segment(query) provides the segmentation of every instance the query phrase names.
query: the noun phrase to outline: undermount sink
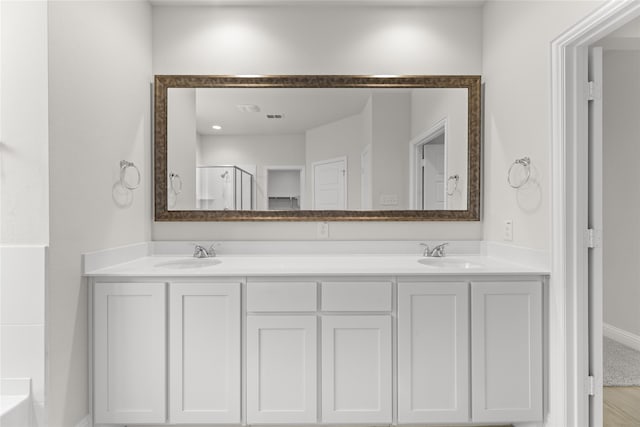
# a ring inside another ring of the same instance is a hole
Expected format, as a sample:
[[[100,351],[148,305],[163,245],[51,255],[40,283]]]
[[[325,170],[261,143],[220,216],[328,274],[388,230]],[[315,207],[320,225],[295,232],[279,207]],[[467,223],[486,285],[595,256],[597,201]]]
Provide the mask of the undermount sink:
[[[185,258],[183,259],[175,259],[167,261],[160,262],[154,265],[157,267],[175,269],[192,269],[203,268],[213,266],[221,263],[222,261],[216,258]]]
[[[435,257],[426,257],[418,260],[418,262],[424,265],[435,268],[448,268],[469,269],[480,268],[483,266],[476,263],[470,262],[464,259],[449,258]]]

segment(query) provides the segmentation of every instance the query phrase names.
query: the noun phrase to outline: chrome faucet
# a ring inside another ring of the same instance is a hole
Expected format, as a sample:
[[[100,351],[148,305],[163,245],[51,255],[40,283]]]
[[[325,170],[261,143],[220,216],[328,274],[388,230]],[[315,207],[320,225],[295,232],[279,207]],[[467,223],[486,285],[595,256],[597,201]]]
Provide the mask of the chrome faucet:
[[[423,243],[420,245],[425,246],[424,253],[423,251],[423,256],[428,257],[443,257],[446,255],[445,250],[445,246],[449,245],[447,244],[449,243],[443,243],[436,246],[431,249],[430,248],[427,244]]]
[[[194,252],[193,256],[196,258],[201,258],[216,257],[215,246],[217,246],[217,244],[212,244],[208,249],[198,244],[194,244]]]

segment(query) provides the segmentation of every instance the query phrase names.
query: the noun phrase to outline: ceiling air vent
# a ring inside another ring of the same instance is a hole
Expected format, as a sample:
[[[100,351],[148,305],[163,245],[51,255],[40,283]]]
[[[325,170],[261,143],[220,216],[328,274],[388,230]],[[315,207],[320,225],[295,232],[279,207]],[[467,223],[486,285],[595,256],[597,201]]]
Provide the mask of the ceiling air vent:
[[[269,119],[281,119],[285,116],[282,114],[268,114],[265,116]]]
[[[252,104],[240,104],[236,105],[236,107],[240,112],[249,113],[261,112],[260,111],[260,107],[256,105]]]

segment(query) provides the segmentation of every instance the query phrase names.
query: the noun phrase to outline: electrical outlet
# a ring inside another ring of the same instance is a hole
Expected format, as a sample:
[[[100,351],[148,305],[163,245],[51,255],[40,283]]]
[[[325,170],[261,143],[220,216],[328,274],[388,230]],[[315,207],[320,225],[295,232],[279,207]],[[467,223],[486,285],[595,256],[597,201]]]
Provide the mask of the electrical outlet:
[[[504,234],[503,239],[506,241],[513,241],[513,221],[509,219],[510,220],[505,220],[504,225]]]
[[[327,222],[321,222],[317,224],[317,238],[322,239],[328,239],[329,237],[329,223]]]
[[[382,194],[384,195],[380,195],[380,205],[387,206],[394,206],[398,205],[398,196],[395,194]]]

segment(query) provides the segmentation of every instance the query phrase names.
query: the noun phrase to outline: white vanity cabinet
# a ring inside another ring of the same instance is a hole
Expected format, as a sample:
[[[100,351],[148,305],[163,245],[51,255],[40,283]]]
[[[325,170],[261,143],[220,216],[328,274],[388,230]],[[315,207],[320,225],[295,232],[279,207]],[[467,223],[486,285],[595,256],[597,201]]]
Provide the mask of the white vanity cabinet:
[[[464,422],[470,420],[469,405],[469,364],[470,360],[469,343],[469,282],[411,282],[398,284],[398,423],[451,422]]]
[[[312,281],[297,282],[293,281],[262,282],[249,280],[247,284],[247,306],[246,337],[247,341],[246,370],[246,393],[247,397],[246,420],[248,424],[308,424],[317,422],[317,319],[316,315],[317,301],[317,283]]]
[[[392,424],[392,371],[392,282],[371,280],[363,281],[247,281],[247,424],[365,423]],[[323,410],[318,413],[318,402]]]
[[[500,422],[541,421],[543,417],[543,392],[542,285],[541,281],[487,282],[473,281],[471,285],[472,334],[471,338],[472,364],[472,417],[475,422]]]
[[[213,423],[220,424],[238,424],[241,419],[240,406],[241,384],[241,338],[240,283],[178,283],[174,282],[169,284],[169,422],[179,424]]]
[[[302,315],[304,316],[248,316],[247,323],[247,424],[305,424],[317,422],[317,316]]]
[[[166,329],[166,292],[164,283],[96,283],[93,292],[94,358],[93,375],[94,397],[94,416],[95,424],[163,423],[166,421],[166,349],[165,345]]]
[[[239,424],[241,420],[240,404],[241,396],[241,330],[240,283],[212,283],[206,282],[184,283],[94,283],[93,295],[94,353],[94,424],[163,424],[168,422],[175,424]]]
[[[321,303],[322,331],[321,348],[322,370],[322,422],[327,423],[357,423],[388,424],[392,423],[392,368],[392,338],[393,282],[376,279],[347,281],[321,281]]]
[[[543,421],[542,312],[542,280],[518,280],[445,282],[430,281],[398,283],[398,423],[463,422],[512,422]]]
[[[392,420],[392,376],[391,317],[387,315],[346,315],[342,316],[332,315],[322,317],[322,422],[327,423],[377,423],[390,424]]]
[[[376,275],[221,277],[146,278],[92,279],[92,408],[95,426],[148,424],[157,425],[421,425],[509,424],[543,421],[543,296],[544,276],[533,274],[457,274],[397,276]]]

